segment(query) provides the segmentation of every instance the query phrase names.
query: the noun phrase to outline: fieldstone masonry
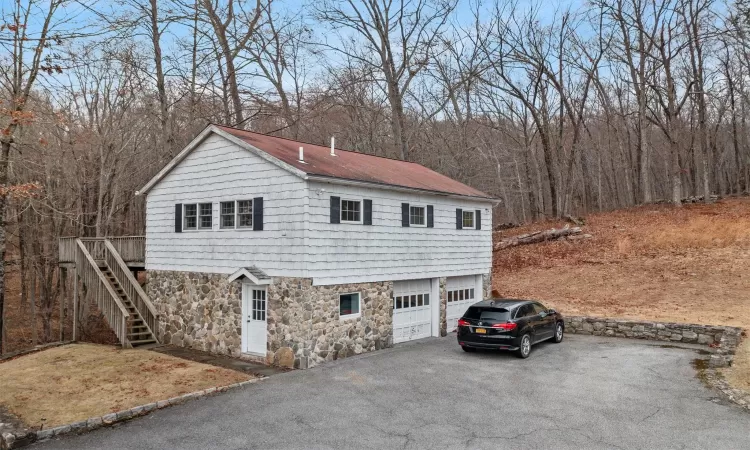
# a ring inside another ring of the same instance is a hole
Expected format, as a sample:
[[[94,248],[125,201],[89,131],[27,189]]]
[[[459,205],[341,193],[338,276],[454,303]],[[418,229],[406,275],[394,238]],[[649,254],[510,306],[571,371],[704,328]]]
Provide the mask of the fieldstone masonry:
[[[443,337],[447,336],[447,278],[442,276],[439,280],[439,298],[440,302],[439,323],[440,336]]]
[[[148,270],[145,290],[159,313],[157,336],[159,342],[219,354],[237,357],[241,356],[241,281],[227,282],[227,275],[190,272],[164,271]]]
[[[482,275],[483,287],[483,299],[488,299],[492,297],[492,287],[491,274],[487,273],[489,274],[484,274]]]
[[[312,286],[312,280],[303,278],[278,278],[268,288],[268,347],[267,362],[295,368],[310,368],[320,363],[392,346],[392,283],[386,282],[351,284],[324,286]],[[360,317],[341,320],[339,313],[339,294],[360,292]]]
[[[264,359],[266,363],[295,368],[308,368],[322,362],[392,346],[392,283],[386,282],[336,285],[332,286],[312,286],[312,280],[303,278],[275,278],[267,292],[268,349]],[[235,357],[243,357],[241,346],[242,306],[241,302],[242,284],[240,280],[229,283],[225,274],[214,274],[149,270],[147,276],[146,291],[159,312],[158,338],[160,342]],[[359,292],[361,297],[360,317],[341,320],[338,307],[339,294]]]
[[[326,286],[313,286],[310,278],[275,278],[267,291],[267,314],[268,330],[267,353],[253,358],[284,367],[309,368],[323,362],[392,346],[392,282],[361,283]],[[145,290],[159,312],[157,336],[160,342],[213,353],[246,358],[241,349],[242,317],[242,282],[238,280],[229,283],[225,274],[148,270]],[[338,306],[339,294],[359,292],[361,297],[361,311],[359,317],[341,320]],[[446,277],[439,279],[440,291],[440,334],[446,336]],[[486,299],[491,288],[490,275],[486,273],[483,277],[483,294]]]

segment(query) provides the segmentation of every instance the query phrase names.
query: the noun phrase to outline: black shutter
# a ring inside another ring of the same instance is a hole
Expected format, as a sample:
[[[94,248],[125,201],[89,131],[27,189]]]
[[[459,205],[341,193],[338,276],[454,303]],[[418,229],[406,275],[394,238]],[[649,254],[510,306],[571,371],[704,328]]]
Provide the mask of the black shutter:
[[[182,232],[182,204],[175,204],[175,232]]]
[[[340,223],[341,216],[340,205],[340,197],[336,196],[330,196],[330,223],[335,224]]]
[[[410,219],[409,215],[410,211],[409,204],[407,203],[402,203],[402,227],[409,227],[410,225]]]
[[[372,200],[368,199],[364,199],[363,202],[363,224],[366,225],[372,225]]]
[[[457,229],[461,229],[463,228],[462,224],[463,220],[463,213],[462,209],[458,208],[456,210],[456,225]]]
[[[481,230],[481,210],[476,210],[475,215],[475,229],[477,230]]]
[[[263,213],[263,197],[258,197],[253,199],[253,230],[264,230],[263,225],[264,226],[263,222],[264,218]]]
[[[427,205],[426,209],[427,219],[426,217],[427,223],[427,227],[431,228],[434,227],[434,218],[433,205]]]

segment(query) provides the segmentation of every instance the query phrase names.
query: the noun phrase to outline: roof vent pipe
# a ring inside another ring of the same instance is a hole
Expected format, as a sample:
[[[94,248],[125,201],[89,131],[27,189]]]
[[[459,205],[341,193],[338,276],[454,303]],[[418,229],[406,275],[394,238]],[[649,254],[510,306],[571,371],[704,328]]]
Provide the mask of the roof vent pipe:
[[[333,135],[331,138],[331,148],[330,155],[332,156],[336,156],[335,151],[335,138]]]
[[[299,160],[300,162],[304,162],[304,153],[303,148],[301,145],[299,148]]]

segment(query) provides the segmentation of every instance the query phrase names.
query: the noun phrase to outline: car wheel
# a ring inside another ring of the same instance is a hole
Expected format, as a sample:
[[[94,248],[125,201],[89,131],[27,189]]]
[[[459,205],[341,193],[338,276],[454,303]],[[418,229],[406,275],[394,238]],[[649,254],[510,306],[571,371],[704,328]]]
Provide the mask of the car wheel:
[[[465,346],[461,346],[462,350],[466,352],[474,352],[477,350],[474,348]]]
[[[564,326],[562,322],[558,322],[556,325],[555,330],[554,341],[555,343],[559,343],[563,341],[564,335]]]
[[[517,356],[521,358],[526,358],[530,355],[531,347],[531,340],[529,334],[524,334],[521,338],[519,348],[517,352]]]

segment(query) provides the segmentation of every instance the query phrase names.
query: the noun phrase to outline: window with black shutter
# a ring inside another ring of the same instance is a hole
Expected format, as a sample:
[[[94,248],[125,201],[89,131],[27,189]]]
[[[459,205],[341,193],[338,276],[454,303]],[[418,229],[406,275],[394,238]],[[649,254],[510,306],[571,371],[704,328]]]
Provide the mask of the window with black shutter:
[[[364,207],[363,216],[363,224],[366,225],[372,225],[372,200],[368,199],[364,199],[363,202],[363,209]]]
[[[255,197],[252,202],[253,212],[252,217],[253,215],[253,230],[259,231],[264,229],[264,225],[263,210],[264,204],[263,197]]]
[[[330,223],[335,224],[340,223],[341,219],[341,208],[340,197],[336,196],[330,196]]]
[[[175,204],[175,232],[182,232],[182,215],[183,209],[182,204]]]

